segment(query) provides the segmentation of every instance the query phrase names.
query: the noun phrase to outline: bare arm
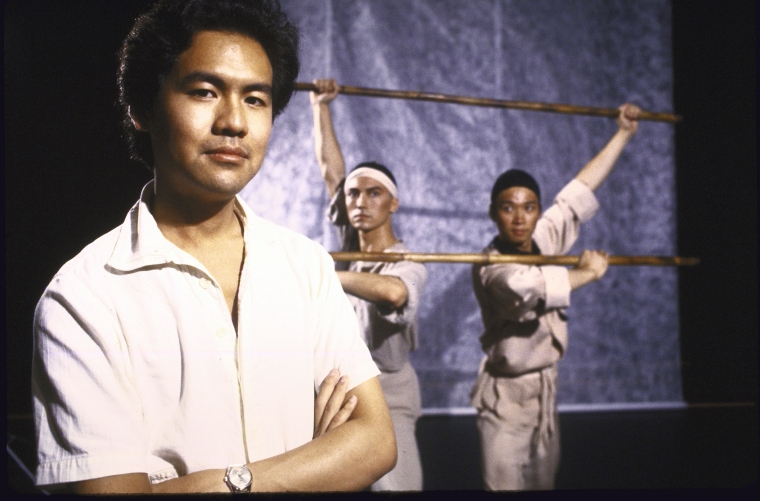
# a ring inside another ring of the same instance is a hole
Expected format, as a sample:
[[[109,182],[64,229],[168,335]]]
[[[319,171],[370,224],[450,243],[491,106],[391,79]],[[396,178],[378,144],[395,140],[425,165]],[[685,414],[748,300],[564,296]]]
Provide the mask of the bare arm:
[[[395,276],[382,275],[375,273],[352,272],[346,271],[338,271],[337,274],[344,291],[367,301],[375,303],[387,303],[392,305],[397,308],[402,306],[408,301],[408,291],[403,281],[399,278]]]
[[[584,250],[576,267],[568,271],[568,277],[570,282],[571,290],[575,290],[594,281],[599,280],[607,271],[609,260],[609,255],[603,251],[594,251]]]
[[[333,126],[329,104],[338,94],[338,86],[335,80],[322,79],[313,81],[320,91],[318,93],[310,92],[310,98],[314,119],[314,144],[317,160],[330,197],[334,196],[338,183],[345,177],[345,163]]]
[[[356,406],[350,418],[345,424],[329,430],[302,446],[274,457],[247,464],[253,475],[252,492],[321,491],[344,491],[359,490],[369,485],[394,467],[396,460],[395,436],[387,407],[379,382],[374,378],[366,381],[347,393],[347,398],[357,397]],[[229,493],[229,489],[224,482],[225,469],[212,469],[193,473],[151,486],[145,473],[126,474],[83,481],[74,485],[74,491],[81,494],[124,493]]]
[[[579,171],[575,178],[588,186],[592,191],[597,189],[610,173],[626,145],[636,133],[638,126],[637,118],[641,110],[636,105],[625,104],[619,107],[621,113],[617,120],[619,128],[615,134],[600,152]]]

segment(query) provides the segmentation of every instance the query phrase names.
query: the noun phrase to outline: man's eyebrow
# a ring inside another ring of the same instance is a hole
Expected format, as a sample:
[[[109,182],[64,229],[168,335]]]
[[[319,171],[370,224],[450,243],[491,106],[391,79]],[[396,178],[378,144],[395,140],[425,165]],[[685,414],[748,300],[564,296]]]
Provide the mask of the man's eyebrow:
[[[202,71],[194,71],[183,77],[180,82],[184,85],[196,82],[206,82],[211,84],[218,88],[223,89],[227,88],[227,85],[223,78],[216,74]],[[256,92],[262,92],[271,95],[272,93],[272,87],[270,84],[261,82],[247,84],[243,88],[243,93]]]
[[[500,205],[517,205],[515,206],[529,205],[533,204],[538,205],[539,201],[528,201],[520,203],[518,202],[508,201],[504,201],[500,203],[502,204]]]

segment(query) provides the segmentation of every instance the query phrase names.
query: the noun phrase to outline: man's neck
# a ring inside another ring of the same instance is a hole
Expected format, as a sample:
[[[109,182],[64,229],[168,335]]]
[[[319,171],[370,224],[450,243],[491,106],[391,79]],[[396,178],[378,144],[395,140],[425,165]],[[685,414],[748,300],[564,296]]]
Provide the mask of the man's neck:
[[[393,232],[390,224],[384,224],[384,225],[366,232],[362,231],[358,231],[359,239],[359,243],[361,252],[382,252],[397,243],[398,241]]]
[[[212,202],[193,200],[175,194],[157,190],[154,195],[150,209],[155,220],[164,237],[184,250],[189,251],[193,248],[202,247],[237,236],[242,236],[241,223],[236,215],[234,210],[235,198],[226,201]]]

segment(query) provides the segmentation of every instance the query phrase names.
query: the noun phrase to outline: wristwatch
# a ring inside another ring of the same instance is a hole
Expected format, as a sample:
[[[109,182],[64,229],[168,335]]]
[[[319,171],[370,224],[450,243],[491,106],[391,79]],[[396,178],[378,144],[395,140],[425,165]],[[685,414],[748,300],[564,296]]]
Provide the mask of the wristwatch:
[[[246,493],[250,492],[252,481],[252,474],[249,468],[245,465],[241,464],[242,465],[231,465],[227,468],[224,480],[230,489],[232,493]]]

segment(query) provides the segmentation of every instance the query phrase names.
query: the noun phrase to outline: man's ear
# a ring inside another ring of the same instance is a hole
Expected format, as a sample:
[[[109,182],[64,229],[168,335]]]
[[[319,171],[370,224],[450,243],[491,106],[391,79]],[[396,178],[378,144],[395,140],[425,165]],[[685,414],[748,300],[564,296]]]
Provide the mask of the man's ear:
[[[490,219],[496,224],[495,209],[493,205],[493,204],[489,204],[488,213]]]
[[[143,132],[149,132],[150,130],[148,117],[145,114],[137,112],[130,107],[129,110],[129,115],[132,122],[136,130]]]
[[[390,211],[391,213],[395,213],[398,209],[399,207],[399,199],[394,197],[391,204]]]

